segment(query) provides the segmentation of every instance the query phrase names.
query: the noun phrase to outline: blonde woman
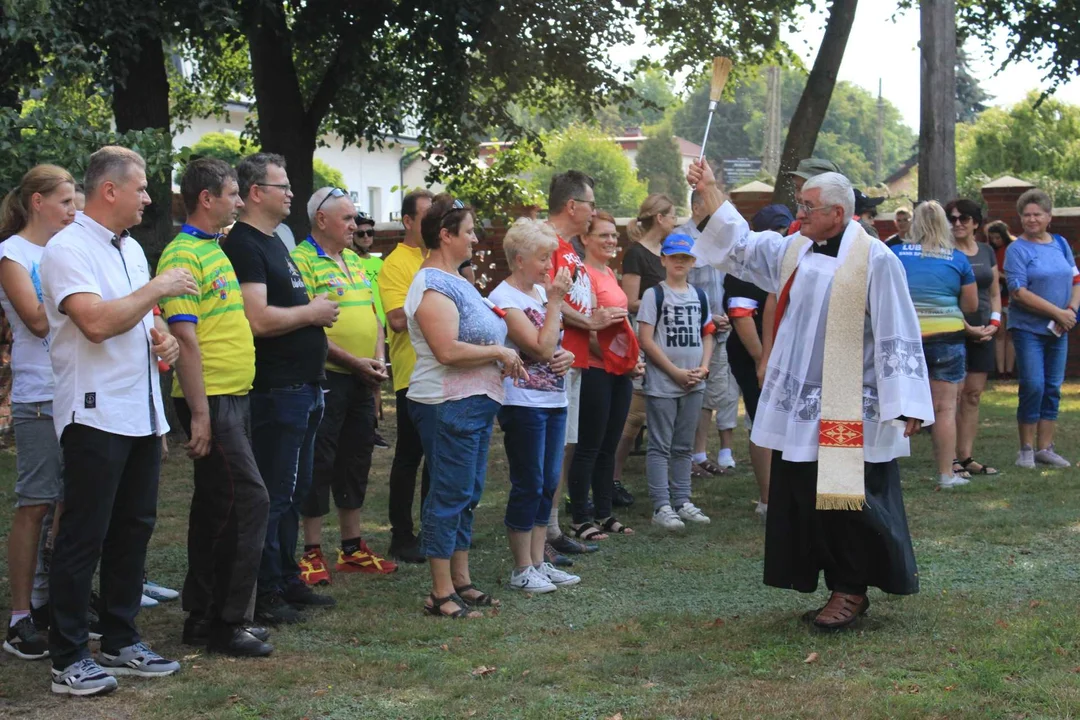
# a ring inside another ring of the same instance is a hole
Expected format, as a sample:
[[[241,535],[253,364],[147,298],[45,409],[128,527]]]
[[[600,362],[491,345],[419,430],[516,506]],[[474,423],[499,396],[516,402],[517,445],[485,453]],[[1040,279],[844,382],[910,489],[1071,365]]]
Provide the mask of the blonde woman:
[[[670,197],[665,194],[655,193],[648,196],[640,207],[637,217],[631,220],[627,227],[627,235],[630,243],[622,259],[622,276],[620,285],[628,300],[628,311],[636,317],[643,293],[663,281],[666,275],[660,256],[661,243],[677,226],[676,208]],[[635,384],[631,405],[615,455],[614,486],[614,503],[616,507],[629,506],[634,502],[633,495],[622,486],[621,477],[624,464],[645,421],[645,398],[639,382]]]
[[[935,418],[932,434],[940,487],[945,488],[966,484],[970,481],[953,473],[953,461],[956,443],[956,417],[958,390],[966,375],[965,332],[964,313],[974,313],[978,308],[977,286],[972,267],[966,256],[955,248],[952,234],[943,208],[935,200],[921,203],[914,211],[912,241],[892,248],[905,268],[910,294],[918,316],[934,405]]]
[[[75,183],[68,171],[53,165],[38,165],[26,173],[18,186],[7,195],[0,210],[0,305],[11,326],[13,340],[11,410],[17,453],[16,507],[8,540],[8,555],[12,614],[3,649],[21,659],[34,660],[49,655],[45,627],[39,629],[31,619],[32,601],[41,609],[48,602],[48,574],[36,571],[45,541],[43,529],[53,527],[54,521],[44,522],[62,499],[61,452],[52,417],[54,384],[47,337],[49,326],[43,304],[39,268],[44,249],[52,237],[75,219]]]

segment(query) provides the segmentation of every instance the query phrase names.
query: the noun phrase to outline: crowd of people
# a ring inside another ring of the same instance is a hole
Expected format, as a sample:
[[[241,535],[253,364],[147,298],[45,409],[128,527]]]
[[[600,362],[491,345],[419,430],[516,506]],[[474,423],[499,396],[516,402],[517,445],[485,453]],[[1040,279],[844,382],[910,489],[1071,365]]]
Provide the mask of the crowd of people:
[[[485,298],[470,270],[479,222],[470,206],[449,195],[413,190],[403,200],[404,239],[383,259],[371,253],[375,225],[340,188],[320,187],[305,202],[311,233],[291,248],[276,234],[294,200],[284,158],[260,152],[231,165],[209,157],[188,161],[179,184],[187,219],[152,269],[130,233],[149,203],[144,160],[131,150],[106,146],[91,156],[82,186],[86,206],[76,210],[76,181],[65,169],[46,165],[31,168],[0,210],[0,301],[14,332],[12,414],[18,455],[17,506],[9,540],[12,615],[4,649],[24,659],[51,658],[53,692],[94,696],[117,688],[117,676],[166,677],[181,668],[145,644],[135,624],[145,589],[146,549],[154,527],[166,415],[159,373],[174,369],[171,397],[193,464],[181,640],[229,656],[270,655],[270,626],[304,621],[306,611],[336,604],[318,588],[339,573],[392,574],[404,563],[427,563],[432,584],[422,612],[448,618],[475,616],[500,602],[471,577],[469,559],[475,510],[483,495],[494,426],[501,427],[510,490],[504,518],[512,563],[507,589],[543,595],[581,582],[568,555],[596,552],[602,540],[635,534],[614,512],[636,501],[623,476],[626,458],[647,432],[646,485],[654,526],[669,532],[711,522],[693,500],[693,480],[730,472],[740,394],[751,430],[749,456],[758,488],[756,511],[766,522],[765,583],[811,593],[823,571],[831,596],[807,618],[820,628],[847,628],[869,607],[868,586],[899,594],[918,592],[918,576],[900,489],[898,458],[909,454],[909,437],[930,426],[940,486],[953,487],[999,471],[975,459],[980,399],[990,372],[1008,372],[1012,357],[1020,385],[1018,466],[1069,466],[1053,444],[1068,337],[1080,306],[1080,277],[1067,242],[1047,231],[1052,209],[1046,193],[1030,190],[1017,205],[1025,233],[1014,240],[1003,223],[984,228],[979,204],[963,199],[897,210],[897,234],[881,242],[869,221],[876,208],[827,160],[808,158],[793,172],[798,213],[771,204],[747,222],[723,196],[706,162],[690,165],[691,219],[679,227],[673,198],[650,194],[632,223],[619,271],[619,231],[613,215],[596,206],[593,178],[573,169],[553,177],[546,220],[517,219],[502,240],[510,275]],[[374,447],[389,445],[378,432],[383,384],[392,378],[397,424],[389,483],[390,546],[385,557],[368,546],[360,533]],[[341,533],[337,552],[323,550],[323,523],[332,498]],[[721,445],[714,461],[705,450],[714,425]],[[566,533],[559,522],[559,499],[568,494]],[[419,526],[413,510],[420,475]]]

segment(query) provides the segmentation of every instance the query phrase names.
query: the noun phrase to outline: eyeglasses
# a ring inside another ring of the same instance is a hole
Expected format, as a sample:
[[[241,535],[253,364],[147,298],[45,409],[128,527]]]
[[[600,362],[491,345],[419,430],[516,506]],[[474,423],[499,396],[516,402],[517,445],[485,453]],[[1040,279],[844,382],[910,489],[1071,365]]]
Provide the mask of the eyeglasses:
[[[592,211],[596,209],[596,204],[595,200],[589,200],[581,198],[571,198],[576,202],[588,205]]]
[[[358,230],[353,234],[356,236],[363,236],[374,237],[375,233],[374,229],[370,229],[366,230]]]
[[[959,214],[957,215],[950,215],[949,218],[950,224],[955,224],[959,222],[961,224],[965,224],[973,219],[971,215],[967,214]]]
[[[340,188],[332,188],[330,192],[326,195],[316,208],[314,214],[317,214],[322,207],[329,199],[345,197],[347,195],[346,191]]]
[[[835,206],[828,205],[826,206],[814,207],[799,203],[796,205],[797,211],[800,211],[807,215],[815,211],[826,209],[830,209]]]
[[[281,189],[287,193],[291,191],[291,184],[280,184],[258,183],[253,184],[263,187],[268,187],[277,188]]]

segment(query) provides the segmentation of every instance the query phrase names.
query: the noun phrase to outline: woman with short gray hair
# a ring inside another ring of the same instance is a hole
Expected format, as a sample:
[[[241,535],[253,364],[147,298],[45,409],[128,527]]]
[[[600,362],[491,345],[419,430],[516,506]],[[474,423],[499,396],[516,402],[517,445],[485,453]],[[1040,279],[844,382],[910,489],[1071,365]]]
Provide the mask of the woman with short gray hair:
[[[1043,190],[1033,189],[1022,194],[1017,203],[1017,210],[1022,222],[1023,232],[1006,250],[1004,267],[1011,301],[1007,324],[1014,343],[1019,391],[1017,417],[1020,446],[1016,466],[1033,469],[1037,463],[1066,468],[1071,464],[1055,452],[1053,442],[1068,349],[1067,333],[1075,326],[1080,305],[1080,277],[1071,248],[1064,238],[1048,231],[1051,220],[1052,206],[1049,196]]]

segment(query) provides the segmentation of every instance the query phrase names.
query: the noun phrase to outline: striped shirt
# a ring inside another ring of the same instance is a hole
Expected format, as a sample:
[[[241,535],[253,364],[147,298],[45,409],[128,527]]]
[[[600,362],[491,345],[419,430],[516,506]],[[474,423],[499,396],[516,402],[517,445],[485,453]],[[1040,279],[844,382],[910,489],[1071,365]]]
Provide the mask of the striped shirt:
[[[309,236],[292,251],[291,255],[299,270],[310,297],[326,294],[339,305],[339,317],[332,327],[326,329],[327,339],[355,357],[375,358],[378,324],[375,310],[373,288],[365,272],[360,257],[352,250],[344,249],[341,254],[348,273]],[[351,375],[351,370],[338,365],[327,359],[326,370]]]
[[[224,395],[244,395],[251,389],[255,371],[255,353],[253,335],[245,314],[240,288],[233,266],[220,247],[218,237],[186,225],[164,250],[158,264],[158,274],[172,268],[183,268],[191,272],[200,289],[200,296],[188,295],[162,300],[162,311],[167,323],[190,322],[195,324],[202,359],[204,384],[207,396]],[[172,397],[183,397],[178,375],[173,380]]]

